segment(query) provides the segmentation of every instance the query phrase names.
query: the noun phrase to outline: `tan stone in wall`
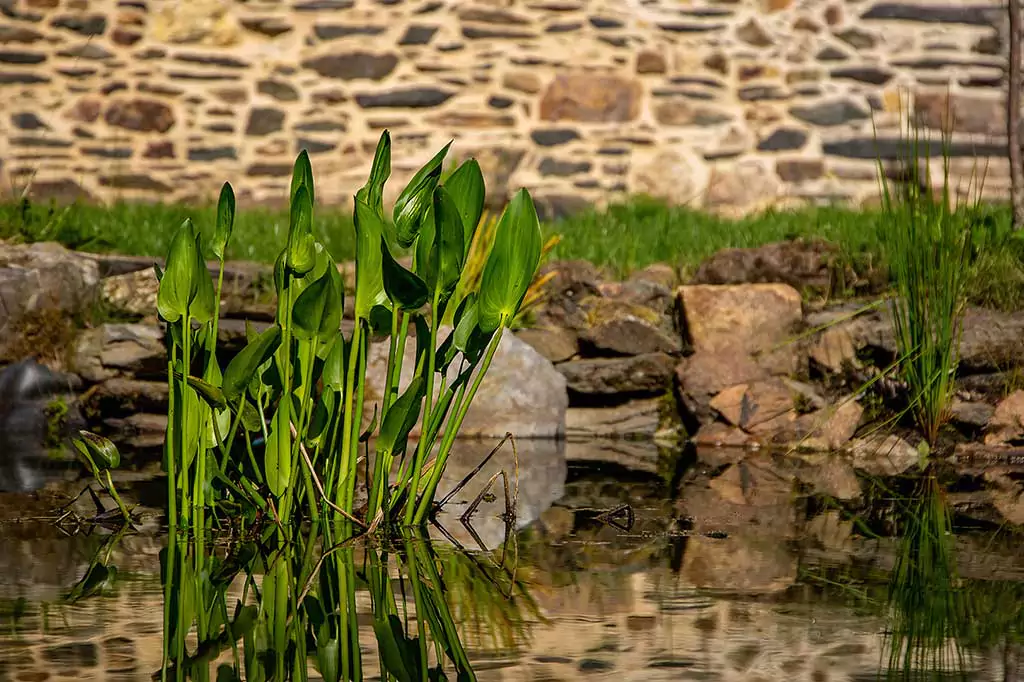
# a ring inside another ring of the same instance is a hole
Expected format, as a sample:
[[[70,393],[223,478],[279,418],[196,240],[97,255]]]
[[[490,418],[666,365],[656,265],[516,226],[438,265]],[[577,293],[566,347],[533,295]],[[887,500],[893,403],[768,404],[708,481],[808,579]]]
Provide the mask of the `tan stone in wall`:
[[[0,22],[0,149],[4,150],[4,181],[29,182],[36,196],[212,200],[227,179],[246,203],[282,203],[289,167],[300,148],[309,150],[325,201],[347,203],[365,179],[378,137],[385,127],[393,133],[395,171],[389,197],[447,140],[458,160],[478,154],[497,208],[521,184],[529,187],[551,215],[640,192],[729,213],[806,200],[863,200],[878,191],[870,169],[878,148],[887,167],[897,164],[899,122],[916,105],[915,119],[933,130],[952,129],[956,160],[1002,158],[1005,132],[1001,71],[1006,47],[996,15],[980,10],[982,0],[922,4],[904,0],[821,0],[652,0],[648,2],[553,0],[280,0],[150,0],[145,3],[14,0]],[[1004,190],[1002,179],[985,189],[995,197]]]

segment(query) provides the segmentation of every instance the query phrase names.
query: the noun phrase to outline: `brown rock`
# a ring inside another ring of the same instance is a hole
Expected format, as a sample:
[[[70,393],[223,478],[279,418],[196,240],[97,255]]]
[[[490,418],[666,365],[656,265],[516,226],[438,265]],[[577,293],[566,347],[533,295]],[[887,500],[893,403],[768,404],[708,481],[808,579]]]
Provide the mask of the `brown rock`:
[[[752,18],[737,29],[736,35],[740,40],[756,47],[768,47],[775,43],[770,36],[756,19]]]
[[[715,106],[698,103],[682,98],[669,98],[657,102],[654,107],[654,116],[658,123],[669,126],[695,126],[704,127],[717,125],[731,121],[734,117],[726,111]]]
[[[154,132],[165,133],[175,125],[175,117],[170,107],[158,101],[141,99],[115,101],[108,105],[105,115],[105,121],[109,125],[141,132]]]
[[[692,284],[699,284],[785,283],[798,290],[810,290],[824,294],[831,288],[833,273],[840,259],[839,248],[822,240],[799,240],[771,243],[759,247],[723,249],[702,263],[693,277]]]
[[[669,334],[650,321],[624,311],[604,320],[583,332],[581,339],[602,354],[625,355],[637,355],[649,353],[673,353],[681,351],[681,340],[677,337]]]
[[[591,395],[642,394],[657,394],[665,392],[670,386],[675,362],[670,355],[659,353],[619,358],[581,359],[562,363],[556,367],[566,378],[569,390],[577,393]]]
[[[792,183],[801,183],[819,179],[824,176],[825,172],[824,162],[819,159],[783,159],[776,162],[776,172],[782,181]]]
[[[873,435],[853,440],[847,447],[853,456],[853,464],[854,468],[873,476],[883,477],[900,475],[919,463],[922,459],[919,451],[905,440],[895,435],[873,434]]]
[[[757,159],[749,159],[738,162],[730,167],[716,168],[708,184],[708,188],[704,198],[705,205],[709,208],[721,210],[725,212],[738,212],[750,210],[770,204],[777,198],[781,190],[779,179],[768,163]]]
[[[358,79],[381,80],[392,73],[398,64],[398,56],[391,53],[378,54],[361,51],[350,52],[350,53],[326,55],[303,61],[301,66],[315,71],[324,77],[342,80],[353,80]]]
[[[710,172],[706,163],[687,146],[679,145],[648,151],[635,151],[629,179],[629,187],[632,192],[646,195],[673,203],[682,204],[693,201],[705,192]]]
[[[643,89],[638,81],[616,76],[577,72],[559,74],[548,86],[541,99],[539,115],[541,120],[548,121],[569,120],[583,122],[625,122],[635,120],[639,115]]]
[[[699,447],[710,448],[744,448],[752,442],[751,437],[739,428],[719,422],[712,422],[701,426],[693,438],[693,443]]]
[[[653,440],[658,430],[662,403],[659,399],[647,399],[630,401],[621,405],[595,408],[570,407],[566,413],[566,437],[572,439],[611,438],[633,440]]]
[[[643,50],[637,55],[636,72],[640,75],[647,75],[664,74],[667,70],[667,62],[664,56],[659,52],[651,50]]]
[[[808,437],[800,442],[801,447],[831,451],[840,449],[852,439],[860,424],[864,411],[863,407],[853,399],[845,399],[833,408],[826,408],[801,417],[807,426]]]
[[[986,428],[985,445],[991,445],[1003,444],[1018,440],[1024,436],[1024,391],[1017,390],[999,403]]]
[[[86,97],[78,100],[72,108],[67,112],[66,116],[68,119],[85,123],[92,123],[99,117],[102,107],[102,103],[97,99]]]
[[[917,92],[914,99],[914,108],[917,121],[927,127],[939,130],[995,136],[1006,135],[1006,120],[1005,103],[1001,97],[991,97],[963,94],[951,94],[943,92]]]
[[[167,141],[150,141],[147,145],[142,158],[155,159],[166,159],[175,157],[175,151],[173,142]]]
[[[767,379],[769,375],[746,351],[731,349],[718,352],[699,351],[681,361],[675,369],[675,377],[683,406],[696,421],[705,422],[711,418],[710,405],[711,398],[727,388],[740,384]]]
[[[570,359],[577,354],[579,349],[576,334],[570,330],[556,327],[536,327],[518,330],[515,335],[532,347],[539,353],[551,362],[556,364]]]
[[[801,466],[794,469],[797,480],[809,487],[811,494],[826,495],[840,501],[848,502],[859,500],[862,494],[861,485],[849,460],[835,453],[828,453],[809,456],[805,455]]]
[[[98,327],[84,331],[77,340],[72,361],[73,370],[88,381],[99,382],[116,377],[134,376],[138,378],[160,378],[165,376],[167,367],[163,333],[157,325],[106,323]]]
[[[540,78],[535,72],[525,71],[512,71],[505,74],[502,82],[504,87],[511,90],[531,94],[538,93],[542,88],[542,84]]]
[[[785,379],[773,378],[767,380],[745,383],[723,390],[710,401],[710,407],[719,413],[727,422],[748,432],[767,433],[776,429],[781,425],[796,420],[797,410],[802,402],[821,401],[808,388],[798,383]]]

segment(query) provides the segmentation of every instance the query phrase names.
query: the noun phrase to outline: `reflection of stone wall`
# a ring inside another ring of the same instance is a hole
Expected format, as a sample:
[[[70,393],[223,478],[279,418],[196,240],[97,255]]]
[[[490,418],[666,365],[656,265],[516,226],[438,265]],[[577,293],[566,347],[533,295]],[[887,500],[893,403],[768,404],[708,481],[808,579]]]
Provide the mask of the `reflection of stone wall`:
[[[310,150],[324,199],[345,202],[363,181],[381,129],[394,132],[396,176],[403,179],[451,137],[456,157],[478,156],[497,202],[521,184],[532,188],[548,210],[565,211],[587,202],[638,190],[716,208],[750,208],[787,198],[861,198],[875,191],[871,115],[881,128],[881,154],[894,155],[897,105],[902,87],[914,93],[924,122],[940,126],[946,109],[945,87],[952,86],[958,157],[1003,152],[1001,9],[992,0],[872,1],[852,3],[835,0],[458,0],[149,0],[8,0],[0,4],[0,87],[5,103],[0,129],[3,183],[22,187],[32,179],[36,195],[185,199],[214,196],[222,180],[230,180],[247,200],[280,200],[297,149]],[[1005,185],[1004,163],[988,172],[988,184],[997,191]]]

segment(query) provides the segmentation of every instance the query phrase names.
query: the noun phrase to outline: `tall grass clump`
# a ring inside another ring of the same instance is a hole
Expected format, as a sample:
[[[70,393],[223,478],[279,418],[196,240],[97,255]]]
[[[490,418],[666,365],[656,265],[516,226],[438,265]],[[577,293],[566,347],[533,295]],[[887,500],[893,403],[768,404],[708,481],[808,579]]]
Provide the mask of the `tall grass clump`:
[[[433,499],[457,434],[508,325],[515,319],[537,269],[542,245],[537,215],[530,194],[520,190],[499,219],[482,271],[472,286],[461,286],[467,258],[484,206],[484,181],[477,162],[465,161],[442,184],[441,167],[448,145],[420,169],[398,197],[388,221],[381,200],[391,171],[390,137],[386,130],[379,141],[369,178],[354,198],[355,293],[347,302],[337,264],[313,230],[314,176],[305,152],[296,159],[291,185],[289,231],[273,270],[278,302],[275,323],[259,333],[250,329],[248,345],[222,369],[215,352],[222,276],[213,282],[201,256],[204,244],[222,263],[234,229],[235,201],[230,185],[224,185],[214,223],[204,235],[187,219],[174,236],[160,280],[158,308],[168,330],[169,421],[165,449],[170,518],[199,532],[207,527],[207,511],[218,517],[240,506],[257,509],[281,528],[295,518],[344,520],[371,529],[383,524],[420,525],[433,513]],[[388,338],[388,364],[380,401],[370,424],[363,421],[370,336]],[[355,508],[357,465],[366,458],[368,504],[364,513]],[[404,387],[399,381],[407,344],[415,348],[414,378]],[[346,304],[355,324],[349,336],[339,331]],[[413,254],[411,270],[395,260],[399,249]],[[451,311],[452,329],[440,326]],[[420,437],[411,443],[410,434],[418,424]]]
[[[898,371],[910,394],[910,411],[929,445],[934,445],[941,427],[948,420],[957,367],[970,272],[972,216],[977,214],[964,208],[954,196],[956,189],[950,186],[949,149],[944,137],[942,147],[942,186],[934,189],[927,162],[934,148],[932,141],[922,137],[916,125],[909,125],[905,144],[905,157],[900,161],[920,182],[908,183],[904,192],[897,193],[890,187],[880,166],[884,218],[880,224],[881,238],[894,286],[890,304],[900,361]]]

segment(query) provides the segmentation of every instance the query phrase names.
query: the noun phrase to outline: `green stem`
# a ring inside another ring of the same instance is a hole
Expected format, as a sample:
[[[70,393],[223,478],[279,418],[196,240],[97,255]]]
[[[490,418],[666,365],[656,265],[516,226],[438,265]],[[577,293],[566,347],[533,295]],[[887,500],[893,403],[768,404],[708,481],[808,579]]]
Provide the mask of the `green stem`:
[[[354,486],[355,460],[350,458],[352,450],[351,443],[352,439],[353,421],[357,418],[353,413],[352,408],[358,349],[362,330],[362,320],[357,319],[352,335],[345,385],[341,449],[340,454],[340,470],[335,492],[335,504],[347,512],[352,511],[344,506],[346,499],[345,488]]]
[[[123,517],[126,522],[130,522],[130,514],[119,496],[113,483],[109,468],[104,471],[105,474],[107,491],[114,500],[122,514]]]
[[[183,399],[182,422],[182,441],[183,447],[191,438],[189,427],[189,408],[192,402],[189,395],[190,388],[187,380],[190,375],[191,365],[191,315],[186,312],[182,319],[182,338],[183,350],[181,386]],[[189,510],[189,521],[194,521],[194,510],[188,497],[187,462],[189,453],[183,453],[182,462],[183,471],[179,483],[182,493],[182,511]],[[194,523],[189,523],[188,526],[194,526]],[[198,438],[195,444],[198,448]],[[192,454],[193,461],[196,456]]]
[[[359,440],[364,402],[365,376],[366,362],[368,347],[368,335],[364,329],[358,345],[356,376],[357,380],[355,402],[353,406],[355,422],[353,438],[351,442],[352,451],[350,457],[352,465],[352,482],[344,488],[346,498],[345,511],[351,513],[353,506],[355,485],[356,481],[355,468],[358,457]]]
[[[430,343],[427,351],[428,357],[427,384],[424,407],[421,422],[421,436],[426,434],[432,407],[434,374],[436,354],[436,340],[439,321],[436,314],[440,297],[440,289],[434,291],[431,308]],[[412,479],[409,491],[409,497],[406,504],[405,525],[412,525],[415,511],[415,496],[420,482],[421,470],[427,454],[428,445],[425,438],[421,437],[418,442],[416,455],[413,466]]]
[[[459,404],[458,409],[445,432],[441,447],[424,491],[416,505],[415,523],[420,524],[426,519],[453,443],[484,377],[490,366],[502,336],[504,326],[500,325],[497,330],[487,350],[479,371],[473,382],[466,399]],[[410,502],[414,501],[418,490],[414,485],[410,491]]]

